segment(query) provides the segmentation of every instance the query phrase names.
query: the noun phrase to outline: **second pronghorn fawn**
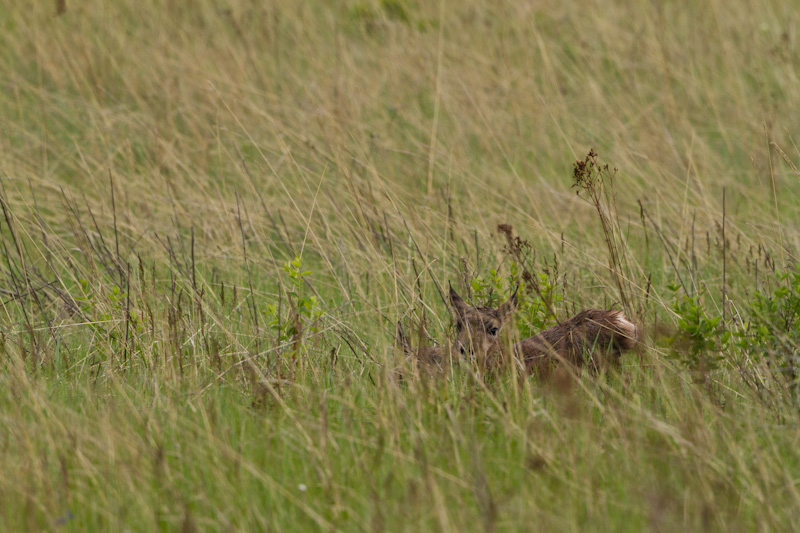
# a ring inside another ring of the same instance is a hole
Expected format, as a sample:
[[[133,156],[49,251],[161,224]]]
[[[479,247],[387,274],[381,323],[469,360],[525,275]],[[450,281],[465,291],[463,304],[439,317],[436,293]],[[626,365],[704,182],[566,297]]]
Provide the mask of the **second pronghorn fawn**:
[[[605,368],[610,363],[616,363],[622,352],[631,349],[635,345],[638,333],[636,326],[622,312],[613,310],[587,309],[527,339],[520,341],[513,345],[513,353],[509,354],[505,348],[511,342],[504,342],[503,333],[509,330],[505,326],[510,323],[517,300],[516,290],[509,300],[496,308],[470,306],[450,286],[450,302],[456,314],[456,338],[450,347],[430,347],[414,352],[398,324],[398,342],[407,354],[415,354],[422,361],[439,364],[452,352],[475,358],[481,367],[488,369],[497,367],[510,360],[522,365],[525,371],[544,377],[561,362],[579,366],[587,365],[594,369]]]

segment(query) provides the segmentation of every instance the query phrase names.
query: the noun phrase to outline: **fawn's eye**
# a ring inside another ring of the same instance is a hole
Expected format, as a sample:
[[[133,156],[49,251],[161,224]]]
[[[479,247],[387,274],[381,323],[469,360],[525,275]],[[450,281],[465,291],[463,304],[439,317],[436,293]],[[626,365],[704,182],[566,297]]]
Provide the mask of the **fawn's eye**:
[[[461,355],[466,355],[464,346],[462,344],[460,347],[460,351]]]
[[[488,333],[492,336],[496,336],[498,332],[498,328],[496,327],[491,327],[488,331]]]

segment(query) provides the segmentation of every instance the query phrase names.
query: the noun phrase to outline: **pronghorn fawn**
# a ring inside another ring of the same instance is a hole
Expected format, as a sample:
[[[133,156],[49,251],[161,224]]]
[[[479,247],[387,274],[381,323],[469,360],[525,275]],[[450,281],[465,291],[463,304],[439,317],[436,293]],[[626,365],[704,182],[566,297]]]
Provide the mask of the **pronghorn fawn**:
[[[515,343],[510,354],[506,348],[511,345],[510,339],[503,334],[509,335],[511,328],[505,327],[510,323],[517,301],[517,291],[504,303],[496,308],[469,306],[451,286],[449,297],[456,316],[456,338],[450,347],[430,347],[414,352],[398,324],[398,342],[407,354],[414,354],[423,362],[441,364],[447,355],[456,354],[474,358],[481,368],[492,369],[509,362],[521,365],[525,372],[544,377],[561,362],[579,366],[586,365],[596,370],[617,362],[622,352],[634,347],[638,333],[636,326],[622,312],[613,310],[587,309],[531,337]]]

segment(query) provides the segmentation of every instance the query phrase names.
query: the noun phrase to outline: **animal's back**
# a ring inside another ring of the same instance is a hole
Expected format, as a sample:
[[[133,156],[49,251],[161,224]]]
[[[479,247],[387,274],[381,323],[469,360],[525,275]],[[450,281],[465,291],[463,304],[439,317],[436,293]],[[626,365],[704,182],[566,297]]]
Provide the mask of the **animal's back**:
[[[607,366],[609,357],[613,363],[618,360],[622,351],[633,349],[638,335],[637,327],[619,311],[609,310],[587,309],[564,321],[530,338],[519,342],[515,347],[516,354],[523,360],[527,370],[541,375],[546,373],[557,363],[566,362],[579,366],[588,363],[594,367]]]

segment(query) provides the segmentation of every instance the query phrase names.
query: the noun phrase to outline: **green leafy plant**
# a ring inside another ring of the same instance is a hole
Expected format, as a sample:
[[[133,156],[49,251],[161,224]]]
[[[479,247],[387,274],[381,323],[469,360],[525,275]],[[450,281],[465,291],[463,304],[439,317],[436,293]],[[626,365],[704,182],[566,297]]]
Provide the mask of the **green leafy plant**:
[[[487,275],[478,275],[471,281],[470,285],[476,300],[481,301],[488,307],[495,307],[501,303],[501,299],[506,293],[503,287],[503,282],[502,278],[498,273],[497,269],[491,267]]]
[[[518,328],[521,338],[526,338],[534,335],[540,331],[556,324],[556,318],[550,311],[563,301],[563,295],[557,292],[557,280],[548,270],[534,273],[530,278],[527,285],[525,281],[520,281],[520,296],[518,304],[519,315],[518,320]],[[510,266],[512,279],[519,269],[518,265],[512,261]]]
[[[509,261],[509,273],[505,277],[498,273],[498,269],[492,267],[486,275],[476,275],[470,284],[475,300],[489,307],[496,307],[506,300],[517,290],[517,302],[515,315],[517,320],[517,328],[520,338],[527,338],[555,324],[557,319],[549,310],[562,302],[563,296],[557,292],[557,281],[548,270],[532,273],[514,261]]]
[[[311,270],[304,270],[301,257],[297,256],[293,260],[285,262],[282,268],[288,281],[285,291],[287,298],[285,304],[286,311],[283,310],[281,302],[268,304],[263,312],[268,316],[268,324],[276,333],[277,339],[280,344],[291,343],[291,350],[294,355],[306,348],[304,341],[308,333],[318,332],[318,322],[324,313],[319,305],[317,296],[309,293],[308,285],[304,278],[311,274]]]
[[[677,333],[672,340],[673,354],[682,364],[691,370],[705,372],[716,368],[721,358],[720,352],[730,339],[730,332],[724,328],[721,322],[722,316],[709,315],[704,304],[704,291],[699,291],[692,294],[678,294],[681,289],[681,285],[671,285],[667,287],[674,293],[674,301],[670,308],[678,316]]]
[[[519,286],[517,310],[519,335],[523,338],[527,338],[557,323],[557,311],[563,301],[563,295],[559,291],[559,272],[557,256],[554,256],[552,267],[546,264],[543,269],[538,267],[534,249],[528,241],[516,235],[511,224],[500,224],[497,228],[498,233],[502,234],[506,240],[504,251],[507,257],[509,266],[508,284],[509,288]]]
[[[796,388],[798,375],[798,362],[800,338],[800,267],[795,267],[793,270],[776,275],[778,285],[772,292],[756,291],[748,306],[748,320],[736,334],[736,345],[747,353],[752,358],[764,360],[775,370],[785,374]]]

